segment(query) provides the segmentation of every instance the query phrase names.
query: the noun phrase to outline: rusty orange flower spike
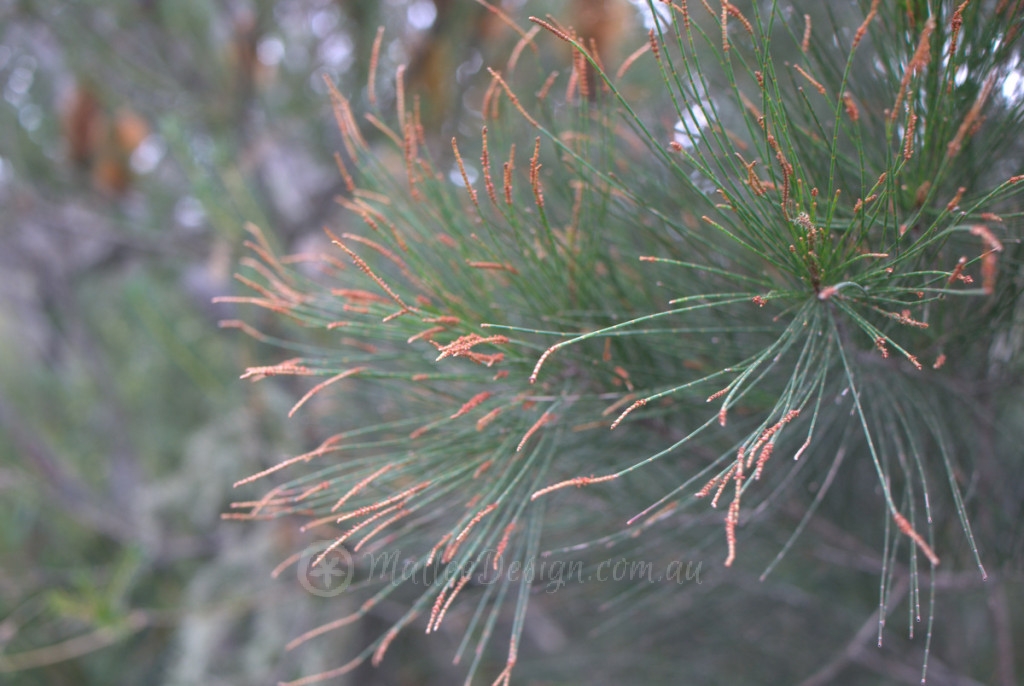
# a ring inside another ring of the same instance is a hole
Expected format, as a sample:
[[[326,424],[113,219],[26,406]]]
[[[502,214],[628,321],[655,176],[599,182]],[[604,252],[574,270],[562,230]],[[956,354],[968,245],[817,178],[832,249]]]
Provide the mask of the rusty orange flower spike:
[[[418,159],[418,148],[414,125],[410,122],[404,127],[404,145],[406,165],[410,194],[414,200],[418,200],[422,197],[418,190],[417,185],[419,178],[415,171],[415,164]]]
[[[438,612],[432,628],[428,625],[427,633],[438,630],[449,608],[454,601],[456,597],[472,578],[472,574],[466,574],[461,579]]]
[[[385,29],[383,25],[378,27],[376,35],[372,47],[368,72],[367,93],[368,101],[372,107],[377,107],[376,90],[376,73],[378,65],[380,49]]]
[[[851,47],[855,50],[865,35],[872,20],[877,16],[880,0],[873,0],[869,11],[864,20],[857,30]]]
[[[357,367],[345,371],[330,378],[316,385],[301,398],[293,407],[289,412],[287,416],[292,417],[307,401],[324,388],[336,382],[351,376],[358,374],[367,370],[367,367]]]
[[[951,21],[948,56],[951,60],[956,53],[959,33],[963,22],[963,11],[971,0],[965,0],[955,11]]]
[[[355,193],[356,187],[354,180],[348,170],[339,152],[335,152],[334,157],[338,170],[342,177],[346,187],[349,193]]]
[[[537,49],[533,43],[533,39],[540,31],[540,27],[534,26],[522,36],[513,49],[506,64],[506,73],[512,76],[522,52],[528,44],[536,51]]]
[[[477,420],[475,427],[477,432],[481,431],[497,418],[498,415],[503,411],[504,407],[497,407],[488,412],[486,415]]]
[[[460,409],[450,416],[449,419],[455,419],[464,415],[488,399],[492,394],[488,391],[484,391],[477,394],[461,406]]]
[[[372,279],[402,308],[402,312],[406,312],[413,311],[383,280],[372,271],[367,263],[354,252],[350,249],[336,236],[328,229],[324,228],[332,242],[349,255],[358,268],[366,274]]]
[[[487,337],[482,337],[477,334],[469,334],[460,337],[454,341],[446,345],[438,346],[439,354],[435,361],[439,361],[448,357],[469,356],[470,349],[481,344],[501,344],[506,343],[510,340],[504,336],[498,335]]]
[[[538,122],[525,110],[518,98],[498,72],[488,67],[487,70],[497,81],[513,105],[528,122],[533,126],[538,129],[542,128]]]
[[[740,160],[747,172],[748,177],[747,182],[753,192],[760,197],[765,195],[766,190],[759,178],[753,170],[758,161],[755,160],[749,163],[737,152],[735,154]]]
[[[875,339],[875,346],[880,352],[883,358],[889,358],[889,353],[886,344],[885,338],[880,336]]]
[[[545,351],[538,360],[529,378],[531,384],[535,383],[541,368],[548,357],[559,348],[562,344],[556,344],[545,350]]]
[[[549,23],[535,16],[530,16],[529,21],[533,22],[551,33],[560,39],[568,43],[573,43],[573,39],[568,34]]]
[[[355,234],[347,233],[343,233],[342,237],[346,239],[355,241],[366,245],[374,250],[396,265],[406,277],[415,282],[417,278],[411,271],[406,263],[393,252],[376,242],[367,238]]]
[[[478,213],[480,212],[480,208],[476,191],[471,185],[460,153],[457,144],[457,140],[454,136],[451,141],[453,152],[465,186]]]
[[[645,398],[636,401],[618,416],[612,423],[609,428],[610,430],[614,430],[630,413],[644,406],[649,400]],[[626,396],[628,399],[630,396]]]
[[[580,81],[578,65],[574,52],[573,67],[568,78],[564,99],[566,103],[571,103],[573,100],[578,89],[579,83]]]
[[[349,519],[361,517],[380,509],[388,507],[396,503],[402,504],[405,501],[431,485],[429,480],[399,493],[372,504],[357,509],[339,516],[327,518],[329,520],[333,518],[336,524]],[[304,531],[312,527],[308,524],[303,527],[299,530]]]
[[[316,449],[310,452],[287,459],[269,468],[238,481],[232,485],[237,488],[242,485],[247,484],[274,473],[286,467],[299,462],[305,461],[307,462],[316,457],[321,456],[333,450],[337,449],[337,443],[342,439],[342,434],[337,434],[328,438]]]
[[[843,102],[846,113],[851,122],[857,122],[859,119],[859,111],[851,94],[848,91],[843,94]]]
[[[970,230],[971,234],[981,237],[987,246],[988,250],[982,254],[982,281],[984,293],[991,295],[994,291],[997,274],[997,253],[1003,251],[1003,245],[985,225],[973,225]]]
[[[516,448],[516,452],[520,452],[532,436],[543,426],[551,421],[554,417],[550,411],[546,411],[527,431]]]
[[[358,542],[353,547],[353,552],[358,552],[363,546],[380,532],[393,524],[397,521],[413,513],[412,510],[405,509],[399,504],[399,508],[392,516],[380,523],[369,532]]]
[[[408,617],[398,623],[385,633],[379,645],[372,655],[371,664],[375,667],[379,666],[387,650],[402,628],[416,619],[419,615],[419,610],[411,612]]]
[[[336,502],[330,511],[335,512],[349,499],[363,489],[378,477],[389,471],[393,464],[389,463],[379,469],[363,479],[354,486]]]
[[[726,532],[727,546],[728,554],[723,566],[730,567],[734,561],[736,556],[736,544],[737,540],[735,531],[739,520],[739,505],[740,501],[738,495],[730,504],[726,517]]]
[[[535,150],[530,162],[530,180],[537,206],[543,211],[544,205],[543,192],[540,184],[539,173],[542,166],[539,162],[540,144],[541,140],[539,136],[535,139]]]
[[[353,115],[349,101],[339,92],[330,77],[325,74],[324,79],[332,104],[332,108],[339,130],[342,135],[342,141],[351,159],[358,159],[357,148],[367,150],[368,146],[360,131]]]
[[[481,160],[486,190],[492,203],[497,206],[497,201],[495,189],[491,176],[490,169],[490,163],[487,136],[487,126],[481,128],[482,144],[482,149]]]
[[[498,7],[484,0],[474,0],[479,4],[497,16],[499,20],[504,23],[523,38],[527,40],[534,53],[538,53],[538,49],[528,37],[526,32],[513,20],[504,12]]]
[[[311,369],[297,363],[302,362],[302,358],[294,358],[275,365],[248,368],[245,373],[239,377],[243,380],[251,378],[256,381],[261,380],[269,376],[286,375],[308,376],[314,373]]]
[[[557,483],[534,492],[531,496],[531,500],[535,500],[551,492],[572,486],[581,487],[613,480],[619,477],[618,473],[601,477],[588,476],[586,477],[577,477]]]
[[[397,67],[395,77],[396,100],[395,104],[399,129],[404,132],[406,126],[406,112],[405,101],[404,74],[407,66],[403,64]]]
[[[541,88],[537,93],[537,98],[539,102],[542,102],[546,97],[554,83],[559,73],[557,70],[551,72],[546,79]]]
[[[740,21],[744,28],[751,37],[755,36],[752,24],[749,21],[741,12],[737,6],[727,2],[723,3],[724,8],[728,15],[733,17]]]
[[[654,56],[656,61],[660,62],[660,47],[655,33],[653,29],[650,29],[648,33],[649,43],[652,53]]]
[[[265,341],[267,336],[245,322],[238,320],[222,320],[218,322],[218,328],[233,328],[238,329],[258,341]]]
[[[581,100],[589,100],[591,95],[590,72],[588,63],[582,51],[578,50],[573,53],[574,72],[578,75],[578,86]]]
[[[916,123],[918,118],[911,108],[909,113],[904,137],[903,154],[904,161],[909,161],[913,154],[913,147]]]
[[[900,531],[909,537],[929,560],[933,566],[939,566],[940,560],[933,550],[919,533],[913,529],[909,522],[903,515],[898,512],[893,512],[893,517]]]
[[[432,564],[437,554],[448,542],[452,537],[452,533],[447,533],[439,539],[432,548],[429,553],[425,564],[428,568]]]
[[[947,203],[946,210],[950,212],[954,211],[959,204],[963,196],[966,191],[966,187],[960,186],[951,200]]]
[[[513,520],[506,525],[501,538],[495,550],[493,565],[493,569],[497,570],[501,565],[501,557],[506,549],[512,534],[518,524]]]
[[[511,264],[505,263],[482,261],[466,260],[467,265],[473,268],[485,270],[506,271],[517,276],[519,274],[518,270],[513,266]]]
[[[615,74],[615,79],[620,80],[635,62],[644,54],[651,50],[650,41],[644,43],[641,47],[637,49],[625,59]]]
[[[503,178],[504,194],[507,205],[512,206],[512,175],[515,168],[515,142],[510,147],[509,160],[503,164]]]
[[[993,72],[985,81],[979,94],[958,129],[954,137],[947,146],[947,158],[952,159],[959,153],[966,137],[972,133],[973,128],[979,117],[984,105],[992,91],[999,73]]]
[[[966,256],[961,256],[958,261],[954,269],[951,273],[947,281],[947,287],[951,286],[955,281],[963,276],[962,272],[967,262]]]
[[[471,529],[485,517],[498,508],[499,504],[497,503],[492,503],[479,511],[455,538],[452,544],[453,548],[462,542],[468,535]]]

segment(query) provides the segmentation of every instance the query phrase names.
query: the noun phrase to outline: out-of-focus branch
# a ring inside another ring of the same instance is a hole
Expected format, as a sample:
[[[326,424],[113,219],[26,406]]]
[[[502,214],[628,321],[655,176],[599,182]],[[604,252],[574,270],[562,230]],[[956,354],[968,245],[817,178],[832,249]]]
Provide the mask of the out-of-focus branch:
[[[921,670],[920,665],[911,665],[892,658],[887,657],[876,650],[865,650],[858,653],[855,660],[858,664],[871,670],[888,679],[896,679],[909,685],[916,686],[921,684]],[[944,666],[935,657],[929,657],[928,686],[983,686],[980,682],[963,675],[956,673]]]
[[[41,437],[34,432],[4,397],[0,394],[0,427],[7,435],[26,465],[30,467],[41,477],[41,481],[48,491],[52,502],[95,529],[120,541],[132,540],[134,536],[132,529],[126,522],[100,504],[99,498],[82,482],[63,467],[59,459]]]
[[[988,604],[992,616],[993,628],[995,633],[996,663],[996,683],[1000,686],[1012,686],[1017,683],[1015,671],[1014,642],[1012,634],[1012,619],[1010,615],[1010,607],[1005,585],[1001,580],[994,579],[989,589]]]
[[[147,627],[153,622],[148,612],[137,610],[128,614],[124,621],[115,625],[100,627],[91,632],[50,646],[8,655],[0,655],[0,673],[20,671],[49,665],[77,658],[113,644]]]
[[[856,661],[859,655],[864,649],[869,640],[878,630],[880,608],[872,614],[850,640],[842,651],[815,673],[800,682],[800,686],[824,686],[835,682],[839,674],[852,662]],[[890,590],[888,601],[889,606],[895,605],[902,601],[909,589],[909,581],[905,578],[896,582]]]

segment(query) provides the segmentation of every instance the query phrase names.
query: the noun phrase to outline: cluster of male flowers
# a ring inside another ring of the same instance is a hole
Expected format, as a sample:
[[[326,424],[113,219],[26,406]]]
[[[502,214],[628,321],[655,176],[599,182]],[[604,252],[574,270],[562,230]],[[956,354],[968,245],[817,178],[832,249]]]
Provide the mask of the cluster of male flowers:
[[[531,584],[526,577],[463,592],[474,576],[502,559],[526,562],[540,554],[547,496],[569,486],[613,490],[646,470],[657,470],[660,496],[627,514],[605,504],[607,542],[630,537],[701,503],[729,500],[724,519],[727,567],[736,559],[743,501],[763,479],[782,489],[807,462],[832,460],[831,475],[806,516],[819,504],[845,454],[874,464],[886,508],[888,552],[939,565],[925,474],[948,473],[949,500],[972,539],[946,431],[928,400],[928,382],[952,356],[969,308],[985,308],[1000,298],[1003,247],[1014,241],[1012,208],[1024,177],[996,168],[965,182],[961,160],[996,149],[1006,121],[1019,123],[1021,105],[997,97],[1022,22],[1015,3],[870,3],[849,27],[849,13],[818,29],[810,17],[774,1],[756,12],[723,3],[651,2],[652,29],[616,69],[605,68],[598,45],[549,16],[522,27],[497,6],[478,0],[519,35],[506,64],[492,69],[474,115],[483,121],[478,136],[451,139],[451,150],[431,150],[418,97],[405,94],[403,67],[394,76],[394,114],[384,115],[377,104],[377,66],[383,31],[375,39],[363,116],[330,83],[330,97],[344,147],[336,159],[348,192],[337,200],[366,224],[363,232],[327,229],[332,251],[279,257],[256,226],[238,279],[256,293],[219,300],[258,306],[309,332],[302,342],[283,341],[236,319],[222,324],[289,351],[287,360],[248,369],[241,378],[314,377],[288,415],[320,402],[342,427],[313,449],[238,481],[240,487],[307,464],[306,470],[225,516],[239,519],[306,518],[302,528],[333,540],[313,565],[341,546],[353,553],[399,549],[414,573],[440,564],[459,573],[437,576],[392,628],[339,668],[289,683],[305,684],[343,674],[368,659],[377,665],[399,631],[415,623],[437,631],[461,594],[474,596],[454,660],[472,655],[467,680],[473,680],[506,604],[512,613],[508,657],[494,684],[508,683],[517,656]],[[364,617],[397,588],[387,583],[370,588],[358,610],[294,639],[291,648]],[[366,405],[379,421],[345,425],[353,401]],[[559,71],[549,71],[561,49],[572,57]]]

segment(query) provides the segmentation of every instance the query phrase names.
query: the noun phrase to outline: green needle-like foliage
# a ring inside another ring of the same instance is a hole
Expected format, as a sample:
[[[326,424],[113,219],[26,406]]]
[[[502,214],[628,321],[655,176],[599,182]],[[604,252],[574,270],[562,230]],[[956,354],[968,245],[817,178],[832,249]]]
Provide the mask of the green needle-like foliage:
[[[970,523],[967,483],[978,447],[969,428],[994,421],[979,399],[999,397],[1018,377],[1021,199],[1020,131],[1024,100],[999,87],[1018,67],[1023,16],[1014,2],[874,2],[859,11],[829,2],[804,12],[779,1],[756,7],[650,2],[650,41],[617,70],[603,66],[595,45],[552,19],[536,19],[515,50],[519,62],[492,73],[479,134],[459,136],[444,150],[431,150],[413,98],[396,75],[396,113],[360,113],[335,89],[330,95],[345,147],[338,159],[350,190],[340,201],[368,227],[360,233],[328,229],[334,250],[321,256],[278,257],[257,228],[243,279],[257,294],[226,299],[267,308],[311,331],[299,344],[273,339],[238,321],[229,324],[290,351],[285,362],[249,369],[243,377],[313,376],[293,413],[318,408],[332,435],[313,450],[238,483],[292,476],[232,515],[247,520],[302,514],[316,530],[353,554],[399,552],[405,580],[431,573],[394,627],[336,670],[290,683],[311,683],[381,659],[398,632],[414,623],[432,632],[461,604],[469,605],[457,654],[473,680],[500,625],[510,632],[508,656],[494,683],[507,683],[518,654],[531,587],[544,579],[494,571],[538,566],[543,540],[554,556],[617,544],[645,559],[660,559],[673,536],[703,547],[729,567],[759,535],[748,523],[773,517],[786,494],[817,477],[821,485],[761,578],[774,570],[833,490],[843,490],[842,464],[872,465],[881,498],[851,504],[885,536],[880,558],[879,625],[900,597],[911,597],[911,627],[925,615],[931,639],[936,567],[985,569]],[[362,617],[402,586],[356,573],[366,598],[357,612],[296,639],[296,645]],[[644,588],[607,601],[620,621],[653,602]],[[721,504],[724,535],[707,537],[706,512]],[[571,49],[572,68],[545,80],[559,50]],[[589,487],[572,498],[558,491],[568,486]],[[955,537],[943,523],[960,520]]]

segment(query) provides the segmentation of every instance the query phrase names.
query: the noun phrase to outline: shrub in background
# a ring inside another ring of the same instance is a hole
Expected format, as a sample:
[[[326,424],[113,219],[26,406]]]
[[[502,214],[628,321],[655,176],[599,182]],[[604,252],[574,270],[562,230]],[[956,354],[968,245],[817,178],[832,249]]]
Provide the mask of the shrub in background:
[[[301,550],[281,564],[324,565],[341,548],[354,557],[358,609],[294,639],[292,648],[388,608],[390,627],[333,670],[288,682],[310,684],[380,660],[403,629],[451,632],[454,660],[467,665],[465,675],[507,683],[530,631],[530,596],[561,585],[547,562],[582,560],[580,580],[592,578],[610,558],[650,562],[662,582],[674,562],[703,559],[704,583],[567,584],[569,594],[605,609],[601,635],[608,678],[787,681],[818,683],[875,672],[887,680],[1014,679],[1012,597],[1020,593],[1020,343],[1020,225],[1022,89],[1019,2],[876,2],[863,7],[649,3],[649,39],[619,65],[606,64],[600,42],[550,18],[529,18],[506,64],[490,69],[475,125],[463,120],[450,147],[433,149],[401,67],[394,76],[393,113],[378,95],[376,39],[364,101],[355,106],[332,86],[330,96],[343,146],[336,159],[347,190],[339,200],[366,228],[327,229],[331,251],[280,257],[256,226],[240,279],[255,293],[220,299],[263,307],[309,332],[285,341],[235,319],[224,323],[287,351],[283,359],[247,369],[242,378],[308,377],[290,414],[313,413],[324,432],[318,445],[235,484],[277,483],[228,516],[241,519],[305,518],[303,529],[331,542],[308,560]],[[964,651],[938,627],[958,621],[935,607],[947,588],[990,596],[991,637]],[[913,640],[870,654],[864,644],[899,612]],[[601,680],[574,643],[551,669],[570,680]],[[834,590],[846,567],[872,573],[876,613],[864,613],[860,578]],[[395,552],[400,584],[358,562]],[[540,600],[566,617],[589,617],[560,597]],[[484,648],[500,633],[508,640],[504,660]],[[748,665],[730,661],[729,635],[733,651],[757,651]],[[679,617],[696,619],[679,645]]]

